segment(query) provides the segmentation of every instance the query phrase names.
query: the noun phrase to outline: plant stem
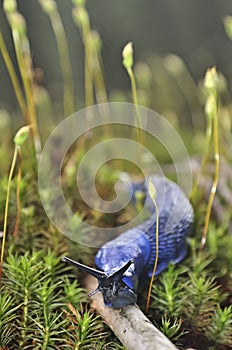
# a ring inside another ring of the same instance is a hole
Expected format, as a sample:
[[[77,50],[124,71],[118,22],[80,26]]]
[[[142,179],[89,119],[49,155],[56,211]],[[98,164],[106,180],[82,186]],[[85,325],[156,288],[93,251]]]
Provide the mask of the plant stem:
[[[102,70],[101,64],[100,63],[100,59],[97,54],[97,56],[93,59],[96,59],[96,67],[94,71],[94,81],[95,85],[96,99],[98,103],[107,103],[108,101],[105,84],[103,75]]]
[[[205,147],[206,151],[205,151],[202,159],[201,162],[200,168],[192,190],[190,198],[192,199],[193,201],[196,195],[199,183],[201,177],[204,172],[209,156],[210,152],[211,140],[213,132],[213,124],[211,119],[209,119],[207,125],[206,136]]]
[[[15,1],[15,8],[12,10],[7,6],[4,7],[5,11],[9,25],[10,25],[16,56],[19,69],[22,80],[26,98],[26,108],[25,112],[27,123],[33,125],[33,132],[34,144],[37,160],[39,159],[41,151],[41,145],[37,121],[34,98],[33,79],[32,68],[32,63],[30,51],[30,46],[26,31],[26,24],[23,17],[17,10],[17,4]],[[20,105],[23,103],[20,99]],[[18,94],[17,90],[14,92]],[[16,84],[16,90],[18,87]]]
[[[18,166],[17,186],[16,193],[17,209],[17,213],[15,226],[13,234],[13,237],[16,237],[18,233],[20,218],[21,205],[20,198],[20,185],[22,173],[22,168],[21,164],[22,160],[21,151],[20,147],[18,147],[18,157],[20,161],[19,165]]]
[[[101,39],[96,31],[90,31],[90,37],[89,39],[91,51],[92,58],[90,67],[92,71],[94,90],[97,104],[100,104],[104,103],[105,105],[101,107],[101,113],[102,119],[105,124],[104,129],[106,134],[110,134],[109,122],[110,114],[110,110],[108,104],[108,98],[104,78],[102,61],[101,56]]]
[[[19,106],[27,122],[27,107],[25,103],[24,98],[21,92],[18,80],[10,57],[8,52],[3,38],[1,32],[0,33],[0,50],[1,52],[9,74],[14,90],[17,100],[18,100]]]
[[[43,312],[45,324],[45,329],[43,337],[43,341],[42,350],[46,350],[47,348],[50,335],[50,329],[48,319],[48,312],[46,304],[46,301],[43,306]]]
[[[158,258],[159,242],[159,213],[158,208],[154,195],[152,197],[149,191],[149,194],[151,197],[153,201],[155,207],[156,215],[156,255],[154,264],[151,278],[149,286],[148,294],[147,299],[146,308],[146,312],[148,312],[150,300],[152,287],[158,262]],[[149,188],[151,188],[150,185]],[[150,181],[151,183],[151,178]]]
[[[46,326],[45,328],[45,332],[43,340],[43,343],[42,350],[46,350],[48,345],[48,342],[50,334],[50,330],[49,326]]]
[[[69,116],[70,114],[74,113],[75,109],[74,96],[74,85],[72,76],[72,72],[71,63],[68,45],[66,36],[62,21],[55,2],[52,3],[52,9],[49,10],[46,5],[46,1],[40,0],[40,3],[43,10],[48,16],[50,19],[51,23],[55,36],[58,50],[59,54],[60,66],[63,78],[63,84],[64,82],[63,89],[63,97],[64,113],[65,117]]]
[[[82,33],[84,48],[84,62],[85,82],[85,107],[88,107],[93,105],[94,103],[93,90],[93,77],[91,67],[91,46],[90,48],[88,37],[89,37],[90,29],[89,23],[87,24],[86,22],[86,24],[82,26]]]
[[[21,335],[21,339],[19,343],[19,348],[23,350],[24,348],[25,339],[26,335],[26,331],[28,316],[28,312],[29,294],[29,290],[26,285],[24,290],[25,294],[24,295],[23,312],[23,322]]]
[[[84,63],[85,85],[85,107],[92,106],[94,102],[93,85],[93,76],[91,67],[92,57],[92,48],[90,44],[91,33],[90,28],[90,22],[89,18],[88,13],[84,5],[85,4],[80,5],[76,5],[73,0],[74,6],[73,11],[72,11],[75,24],[78,26],[80,31],[84,48]]]
[[[132,99],[135,106],[136,116],[138,128],[137,132],[138,136],[138,139],[141,144],[142,142],[142,134],[141,121],[141,117],[139,111],[138,104],[138,100],[136,82],[135,77],[132,68],[127,67],[127,71],[130,79],[131,84],[132,98]]]
[[[217,94],[216,89],[213,94],[215,101],[215,105],[216,107],[214,112],[213,125],[213,138],[214,150],[215,172],[213,182],[208,202],[206,213],[204,226],[203,231],[200,248],[203,250],[206,242],[206,240],[208,229],[211,211],[213,202],[217,188],[219,178],[220,164],[219,145],[218,124],[218,115],[217,98]]]
[[[79,3],[78,6],[74,0],[73,1],[74,6],[72,11],[74,22],[79,28],[83,44],[84,50],[84,76],[85,82],[84,86],[85,92],[85,106],[86,110],[85,112],[87,132],[83,136],[82,141],[80,138],[77,148],[79,151],[80,147],[84,147],[84,144],[91,134],[91,127],[93,116],[93,112],[87,108],[93,105],[94,101],[93,74],[91,65],[92,61],[92,48],[90,44],[91,33],[90,26],[90,22],[88,13],[85,7],[85,3]]]
[[[23,83],[24,88],[27,102],[29,124],[33,125],[33,130],[34,143],[37,160],[39,159],[41,151],[41,145],[39,133],[38,128],[33,92],[33,81],[31,69],[31,59],[29,49],[29,43],[26,36],[22,39],[20,37],[18,32],[12,28],[12,32],[18,64]],[[27,48],[25,53],[22,52],[22,47]]]
[[[56,36],[57,44],[59,52],[59,56],[62,73],[64,82],[64,110],[65,116],[69,116],[70,114],[74,113],[75,109],[74,98],[74,89],[72,75],[72,71],[71,66],[68,46],[66,37],[62,22],[58,11],[55,11],[51,17],[52,25]]]
[[[100,50],[101,42],[100,38],[97,32],[91,30],[90,35],[91,49],[92,57],[92,61],[91,66],[93,73],[94,86],[95,88],[96,99],[98,103],[107,103],[108,99],[106,89],[103,72],[103,68]]]
[[[18,151],[18,147],[19,146],[15,145],[14,153],[12,162],[9,175],[7,189],[6,199],[5,208],[4,219],[3,234],[1,251],[0,268],[0,279],[1,281],[2,273],[2,265],[3,263],[5,246],[6,236],[7,227],[8,215],[9,204],[10,192],[12,178],[16,163]]]

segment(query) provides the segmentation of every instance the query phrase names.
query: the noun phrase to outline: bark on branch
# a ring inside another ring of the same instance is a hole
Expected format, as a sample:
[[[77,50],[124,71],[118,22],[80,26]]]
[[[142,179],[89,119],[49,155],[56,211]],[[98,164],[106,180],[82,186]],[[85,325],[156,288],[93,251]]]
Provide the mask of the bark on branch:
[[[103,299],[101,293],[98,293],[91,297],[92,303],[92,307],[100,314],[102,318],[109,326],[127,350],[179,350],[153,325],[136,305],[132,305],[118,310],[115,310],[104,305]],[[89,292],[93,290],[98,286],[95,278],[91,276],[88,276],[85,281],[85,286],[88,291]]]

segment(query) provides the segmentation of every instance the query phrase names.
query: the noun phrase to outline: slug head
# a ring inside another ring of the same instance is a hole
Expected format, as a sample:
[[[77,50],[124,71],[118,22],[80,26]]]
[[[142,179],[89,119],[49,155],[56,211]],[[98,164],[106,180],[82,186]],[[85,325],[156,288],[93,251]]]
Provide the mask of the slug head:
[[[107,306],[111,306],[115,309],[121,308],[136,302],[137,296],[135,292],[130,288],[127,285],[123,280],[124,274],[129,267],[134,261],[131,259],[123,266],[117,271],[112,274],[108,274],[105,272],[91,268],[66,257],[63,257],[61,261],[66,262],[75,266],[97,278],[99,284],[97,288],[88,295],[91,296],[99,292],[103,293],[104,302]]]

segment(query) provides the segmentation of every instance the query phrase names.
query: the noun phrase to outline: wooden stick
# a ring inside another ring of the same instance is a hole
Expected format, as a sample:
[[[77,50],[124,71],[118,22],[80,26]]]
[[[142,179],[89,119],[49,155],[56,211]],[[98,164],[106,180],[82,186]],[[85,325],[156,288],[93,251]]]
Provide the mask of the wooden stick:
[[[91,306],[97,311],[112,330],[127,350],[179,350],[171,343],[172,342],[161,333],[147,318],[142,312],[137,305],[132,305],[118,310],[105,306],[103,300],[101,293],[98,293],[91,297],[92,302]],[[85,280],[85,286],[89,293],[97,287],[97,282],[95,278],[89,275]]]

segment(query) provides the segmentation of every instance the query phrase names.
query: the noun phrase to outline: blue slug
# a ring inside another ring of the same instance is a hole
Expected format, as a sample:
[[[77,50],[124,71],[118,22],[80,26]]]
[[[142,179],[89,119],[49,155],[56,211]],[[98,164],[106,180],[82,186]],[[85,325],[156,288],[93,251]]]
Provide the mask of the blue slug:
[[[130,229],[113,240],[108,242],[101,247],[97,253],[95,259],[95,264],[97,269],[91,268],[66,257],[62,257],[62,261],[67,262],[89,273],[98,279],[99,284],[96,290],[89,294],[90,296],[98,292],[102,292],[105,304],[116,309],[135,303],[137,299],[137,289],[140,276],[151,276],[156,255],[156,234],[155,207],[148,193],[147,178],[144,181],[132,184],[132,201],[136,200],[136,192],[143,192],[145,200],[145,206],[150,215],[146,221],[138,226]],[[189,201],[179,186],[166,178],[154,175],[151,179],[157,193],[156,199],[159,215],[159,226],[158,263],[156,271],[156,275],[160,274],[170,263],[176,264],[185,257],[187,250],[187,246],[186,239],[189,233],[194,216],[192,207]]]

